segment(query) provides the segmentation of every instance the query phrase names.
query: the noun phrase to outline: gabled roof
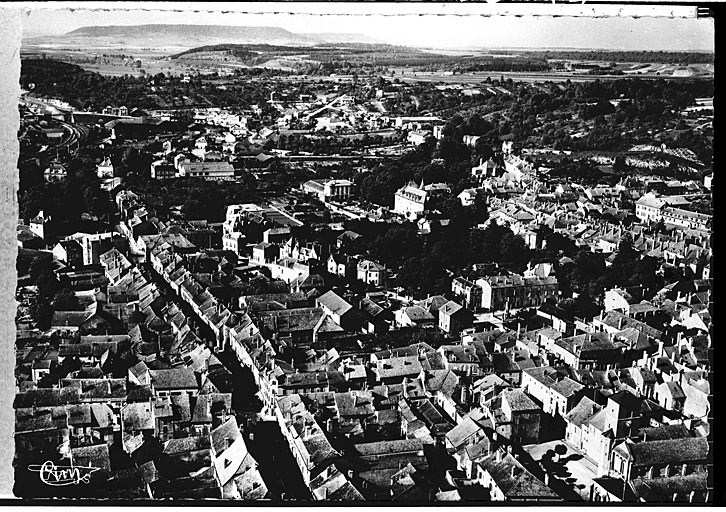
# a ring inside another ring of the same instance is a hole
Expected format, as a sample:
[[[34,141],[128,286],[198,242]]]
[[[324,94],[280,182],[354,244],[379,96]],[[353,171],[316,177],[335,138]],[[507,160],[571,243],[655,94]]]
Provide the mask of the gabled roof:
[[[316,299],[317,303],[331,311],[333,313],[341,316],[354,308],[350,304],[337,294],[331,290],[322,295]]]
[[[511,454],[507,453],[497,462],[497,455],[490,456],[479,462],[480,466],[488,472],[498,487],[507,499],[518,498],[536,498],[555,499],[560,497],[553,490],[539,480],[522,466]]]
[[[534,401],[520,389],[507,389],[502,391],[501,396],[502,400],[506,400],[513,412],[522,411],[531,411],[540,409]]]
[[[196,378],[192,369],[187,367],[179,367],[160,370],[150,370],[151,377],[153,385],[156,390],[170,390],[191,389],[196,390],[198,386]]]
[[[693,437],[642,442],[634,443],[627,443],[627,448],[631,456],[634,465],[645,465],[679,463],[683,463],[693,461],[705,461],[709,452],[709,446],[706,437]]]
[[[579,427],[580,426],[602,409],[603,408],[589,398],[585,396],[580,401],[570,412],[566,414],[565,419],[568,423],[571,423]]]
[[[478,432],[482,431],[482,427],[469,417],[468,417],[445,434],[447,439],[456,450],[470,438]]]

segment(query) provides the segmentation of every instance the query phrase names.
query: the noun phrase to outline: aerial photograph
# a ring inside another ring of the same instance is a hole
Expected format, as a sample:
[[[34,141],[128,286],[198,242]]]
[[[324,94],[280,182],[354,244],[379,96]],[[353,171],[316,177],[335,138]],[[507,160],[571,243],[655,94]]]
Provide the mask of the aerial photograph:
[[[22,13],[15,360],[13,494],[30,502],[54,498],[129,501],[214,500],[283,505],[341,502],[401,505],[461,502],[466,505],[711,504],[720,497],[713,480],[712,305],[714,18],[703,6],[668,6],[668,15],[628,15],[627,6],[610,5],[621,15],[592,16],[579,4],[545,6],[534,16],[520,3],[479,15],[463,4],[363,6],[291,3],[284,11],[261,3],[227,11],[166,9],[29,7]]]

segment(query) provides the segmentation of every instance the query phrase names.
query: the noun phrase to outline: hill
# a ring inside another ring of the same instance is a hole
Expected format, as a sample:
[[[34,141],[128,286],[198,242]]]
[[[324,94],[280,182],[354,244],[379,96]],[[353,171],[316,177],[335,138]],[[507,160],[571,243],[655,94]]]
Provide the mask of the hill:
[[[330,33],[327,32],[323,33],[301,33],[300,35],[305,36],[323,43],[376,43],[380,42],[366,35],[358,33]]]
[[[197,46],[232,42],[244,44],[296,45],[301,46],[317,44],[318,40],[277,27],[251,26],[195,25],[162,24],[150,24],[146,25],[112,26],[92,26],[82,27],[62,35],[31,38],[29,42],[40,44],[57,44],[82,43],[90,45],[124,45],[128,46],[181,47],[191,48]]]

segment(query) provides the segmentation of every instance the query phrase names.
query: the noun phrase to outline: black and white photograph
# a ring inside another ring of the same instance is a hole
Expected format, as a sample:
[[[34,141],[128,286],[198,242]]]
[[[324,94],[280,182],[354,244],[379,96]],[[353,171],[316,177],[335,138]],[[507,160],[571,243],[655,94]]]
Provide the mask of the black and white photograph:
[[[720,501],[713,477],[712,291],[715,9],[705,5],[604,3],[149,3],[95,2],[93,6],[26,2],[22,6],[12,82],[10,129],[17,144],[4,191],[18,216],[2,219],[17,230],[4,249],[4,267],[18,270],[3,305],[12,309],[5,358],[8,368],[5,446],[15,502],[36,504],[213,502],[284,506],[319,505],[611,506],[624,504],[700,506]]]

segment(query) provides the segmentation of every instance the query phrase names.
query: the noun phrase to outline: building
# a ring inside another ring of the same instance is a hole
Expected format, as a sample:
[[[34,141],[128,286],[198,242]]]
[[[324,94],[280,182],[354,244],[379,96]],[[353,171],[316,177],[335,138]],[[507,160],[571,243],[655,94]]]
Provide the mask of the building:
[[[612,452],[612,457],[610,468],[614,476],[628,480],[640,479],[648,480],[660,477],[685,476],[695,473],[702,473],[706,471],[706,464],[709,451],[709,444],[704,436],[636,442],[627,439],[615,445]]]
[[[635,213],[637,218],[646,223],[651,222],[658,222],[662,217],[663,210],[666,205],[665,201],[657,197],[652,193],[648,193],[641,197],[636,203],[636,209]]]
[[[67,264],[72,267],[83,266],[83,251],[81,246],[77,240],[64,240],[57,243],[53,250],[53,257],[57,260]]]
[[[417,146],[425,143],[428,138],[432,136],[432,132],[427,130],[412,130],[407,135],[407,141],[412,144]]]
[[[343,278],[354,278],[356,275],[358,261],[352,257],[342,254],[331,254],[327,261],[327,269],[330,274]]]
[[[556,298],[558,294],[558,280],[553,276],[543,277],[524,277],[517,275],[500,275],[486,277],[475,281],[482,288],[482,307],[491,311],[498,311],[541,306],[546,300]]]
[[[479,165],[472,168],[471,173],[474,178],[480,180],[485,179],[483,178],[494,176],[497,166],[495,162],[491,158],[487,160],[480,159]]]
[[[185,161],[179,163],[178,170],[178,175],[182,177],[187,177],[202,178],[212,180],[233,179],[235,174],[233,166],[228,162],[193,162]]]
[[[47,181],[61,181],[67,177],[67,172],[64,166],[57,162],[53,162],[45,169],[44,174],[44,179]]]
[[[333,201],[342,201],[347,199],[351,196],[352,188],[352,183],[348,180],[310,180],[302,184],[303,192],[314,195],[322,202]]]
[[[473,316],[471,312],[459,304],[453,301],[449,301],[439,309],[439,328],[448,335],[456,336],[463,330],[472,326],[473,320]]]
[[[465,307],[475,311],[481,308],[482,302],[482,296],[483,292],[481,286],[462,277],[458,277],[452,280],[452,292],[457,296],[461,298]]]
[[[420,186],[410,181],[409,184],[401,188],[395,193],[394,200],[394,212],[406,216],[416,216],[424,212],[429,193],[423,188],[423,182]]]
[[[322,295],[316,299],[316,306],[323,309],[324,312],[331,317],[336,324],[342,327],[348,327],[354,319],[355,312],[353,306],[341,297],[331,290]]]
[[[510,502],[530,502],[534,505],[543,502],[562,501],[561,497],[527,470],[515,457],[500,448],[493,454],[476,463],[473,471],[475,478],[479,484],[488,490],[490,500],[497,502],[505,501]]]
[[[469,147],[474,148],[479,140],[481,139],[481,136],[471,135],[463,135],[463,136],[462,140],[465,145]]]
[[[497,396],[484,405],[483,409],[493,424],[496,433],[508,439],[512,443],[531,444],[539,442],[541,408],[521,389],[505,389]]]
[[[383,286],[385,280],[386,270],[384,266],[370,260],[361,260],[357,266],[357,279],[371,285],[378,287]]]
[[[664,223],[691,229],[709,230],[711,228],[712,216],[710,215],[673,207],[665,207],[662,212],[662,219]]]
[[[97,176],[100,178],[114,178],[115,176],[114,171],[114,167],[111,161],[110,157],[106,157],[101,163],[97,165]]]
[[[168,179],[175,178],[177,174],[177,170],[175,169],[174,165],[164,160],[160,160],[152,163],[151,166],[151,179]]]

